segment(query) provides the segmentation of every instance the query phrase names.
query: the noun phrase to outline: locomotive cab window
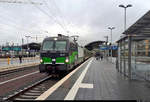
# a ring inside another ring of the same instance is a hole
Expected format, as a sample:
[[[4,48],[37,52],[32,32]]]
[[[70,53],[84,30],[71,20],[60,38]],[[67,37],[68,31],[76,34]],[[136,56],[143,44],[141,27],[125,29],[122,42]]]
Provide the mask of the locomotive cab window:
[[[58,51],[65,51],[66,49],[66,41],[56,41],[55,44],[55,50]]]
[[[53,47],[54,41],[45,41],[43,44],[42,50],[53,50]]]

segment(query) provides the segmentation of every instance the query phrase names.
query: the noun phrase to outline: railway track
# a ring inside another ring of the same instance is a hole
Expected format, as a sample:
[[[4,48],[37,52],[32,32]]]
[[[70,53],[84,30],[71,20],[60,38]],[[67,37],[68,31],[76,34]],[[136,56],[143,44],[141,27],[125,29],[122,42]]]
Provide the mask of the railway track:
[[[2,101],[13,102],[11,101],[18,100],[34,100],[38,97],[44,92],[51,87],[56,83],[63,78],[66,74],[62,75],[64,76],[58,77],[54,76],[53,78],[53,75],[50,75],[39,81],[27,87],[26,87],[22,90],[20,90],[11,95],[7,96],[9,97],[4,97]],[[79,64],[75,67],[77,67],[80,66],[83,62]]]
[[[39,65],[34,65],[36,66],[27,66],[20,68],[10,70],[2,71],[0,73],[0,77],[11,74],[11,73],[23,71],[27,70],[32,69],[38,66]]]
[[[45,78],[29,86],[24,88],[23,90],[19,90],[19,91],[14,93],[14,94],[7,96],[9,97],[4,97],[2,101],[8,101],[10,102],[14,100],[33,100],[37,98],[39,96],[50,87],[52,87],[50,86],[54,84],[58,81],[58,77],[57,80],[52,79],[54,80],[48,80],[53,77],[51,76],[53,75],[50,75]]]

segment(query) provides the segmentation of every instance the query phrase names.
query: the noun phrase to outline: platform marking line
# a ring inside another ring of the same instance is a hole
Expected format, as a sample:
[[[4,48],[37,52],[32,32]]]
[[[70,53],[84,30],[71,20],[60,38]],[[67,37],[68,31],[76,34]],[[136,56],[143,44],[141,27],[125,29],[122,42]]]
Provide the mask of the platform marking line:
[[[88,86],[86,87],[90,88],[93,88],[93,84],[86,84],[84,83],[83,85],[82,81],[84,78],[88,69],[91,64],[93,60],[93,58],[88,64],[77,80],[71,89],[68,93],[64,100],[74,100],[75,97],[80,87],[81,88]]]
[[[81,83],[80,86],[80,88],[93,88],[93,84]]]
[[[38,73],[40,72],[38,71],[31,73],[18,77],[12,79],[2,82],[0,82],[0,85],[5,84],[5,83],[13,81],[27,76]]]
[[[80,66],[81,67],[90,60],[90,59],[86,61],[77,68],[70,73],[62,79],[59,81],[49,89],[46,91],[41,95],[37,98],[34,100],[44,100],[49,96],[59,87],[68,79],[78,70],[79,70]]]

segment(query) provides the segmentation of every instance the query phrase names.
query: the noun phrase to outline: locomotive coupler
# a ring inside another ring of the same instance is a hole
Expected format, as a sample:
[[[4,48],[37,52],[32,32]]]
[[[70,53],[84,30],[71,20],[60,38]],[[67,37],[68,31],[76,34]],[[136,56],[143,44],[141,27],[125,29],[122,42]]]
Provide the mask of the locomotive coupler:
[[[52,74],[55,74],[55,66],[53,66],[52,69]]]

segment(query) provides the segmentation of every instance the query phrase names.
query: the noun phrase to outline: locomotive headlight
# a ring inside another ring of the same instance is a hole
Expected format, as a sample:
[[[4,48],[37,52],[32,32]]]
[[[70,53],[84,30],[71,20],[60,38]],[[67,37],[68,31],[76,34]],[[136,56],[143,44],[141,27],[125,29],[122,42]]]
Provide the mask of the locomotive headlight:
[[[40,59],[40,63],[44,62],[42,61],[44,60]]]
[[[66,58],[65,62],[68,63],[69,62],[69,58]]]
[[[57,38],[54,38],[54,40],[57,40]]]

